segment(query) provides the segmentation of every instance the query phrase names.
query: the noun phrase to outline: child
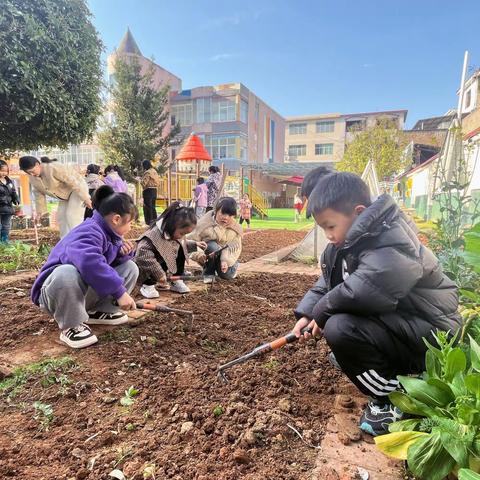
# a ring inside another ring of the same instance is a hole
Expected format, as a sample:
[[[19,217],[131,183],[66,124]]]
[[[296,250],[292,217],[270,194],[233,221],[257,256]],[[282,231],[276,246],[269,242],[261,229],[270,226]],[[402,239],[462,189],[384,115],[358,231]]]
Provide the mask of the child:
[[[204,266],[203,275],[217,275],[224,279],[232,279],[236,278],[238,265],[238,259],[241,253],[242,247],[242,228],[235,220],[237,212],[237,205],[235,200],[230,197],[223,197],[218,200],[214,210],[205,214],[199,221],[196,228],[189,238],[205,242],[207,246],[205,253],[195,253],[190,257]],[[211,278],[204,281],[209,282]]]
[[[421,244],[390,196],[382,195],[372,204],[367,186],[357,175],[338,171],[321,178],[310,196],[308,209],[330,242],[322,256],[323,275],[304,297],[295,310],[297,321],[294,331],[299,338],[301,329],[308,325],[313,328],[313,335],[322,333],[342,370],[359,389],[371,398],[360,420],[360,428],[373,435],[387,433],[389,424],[402,418],[404,414],[388,402],[388,395],[400,386],[396,375],[417,373],[424,370],[425,346],[423,336],[432,342],[432,331],[439,329],[455,333],[462,324],[457,310],[458,298],[456,285],[444,274],[434,254]]]
[[[127,315],[120,310],[135,309],[135,302],[129,294],[135,285],[138,275],[138,266],[131,260],[134,243],[123,240],[123,236],[130,231],[132,221],[137,219],[138,212],[130,196],[123,193],[115,193],[111,187],[105,185],[100,187],[94,195],[93,204],[95,210],[92,216],[71,231],[54,247],[34,283],[32,288],[31,297],[34,303],[55,317],[61,331],[60,340],[72,348],[81,348],[89,346],[97,342],[97,338],[86,324],[119,325],[128,321]]]
[[[104,172],[105,174],[104,183],[112,187],[115,192],[120,193],[128,193],[128,186],[126,181],[122,170],[119,166],[115,165],[110,165],[105,168]]]
[[[208,189],[207,196],[207,204],[206,213],[214,209],[214,206],[220,193],[220,190],[222,182],[222,175],[219,167],[211,165],[208,170],[209,171],[209,175],[205,183]]]
[[[19,205],[19,199],[12,181],[8,176],[9,170],[6,161],[0,160],[0,243],[7,243],[9,239],[9,234],[11,226],[11,218],[15,211],[13,205]]]
[[[303,202],[297,192],[294,197],[294,201],[295,219],[295,223],[298,223],[300,219],[301,212],[303,208]]]
[[[146,225],[150,226],[150,225],[157,217],[156,207],[157,189],[160,185],[161,181],[160,177],[157,171],[149,160],[143,160],[142,165],[144,172],[140,181],[143,191],[143,196],[144,218]]]
[[[173,202],[161,215],[156,223],[140,238],[135,256],[135,260],[140,270],[139,282],[143,284],[139,292],[146,298],[158,298],[159,294],[154,285],[158,283],[164,288],[168,288],[167,279],[167,273],[174,275],[183,275],[187,252],[194,252],[199,247],[205,250],[206,246],[205,242],[185,241],[185,235],[193,231],[197,223],[197,219],[193,209],[181,206],[179,202]],[[171,282],[170,290],[177,293],[184,294],[191,291],[182,280]]]
[[[100,186],[105,185],[99,174],[100,170],[100,166],[94,164],[90,164],[87,166],[85,180],[87,184],[90,197],[93,198],[94,193]],[[84,219],[92,217],[93,213],[93,209],[86,207],[84,215]]]
[[[204,215],[207,206],[207,202],[208,188],[205,182],[203,177],[199,177],[197,180],[197,185],[194,190],[195,211],[197,218],[199,218]]]
[[[245,193],[239,203],[240,211],[240,215],[239,224],[242,225],[244,220],[247,224],[247,230],[251,229],[250,228],[250,224],[252,204],[247,193]]]

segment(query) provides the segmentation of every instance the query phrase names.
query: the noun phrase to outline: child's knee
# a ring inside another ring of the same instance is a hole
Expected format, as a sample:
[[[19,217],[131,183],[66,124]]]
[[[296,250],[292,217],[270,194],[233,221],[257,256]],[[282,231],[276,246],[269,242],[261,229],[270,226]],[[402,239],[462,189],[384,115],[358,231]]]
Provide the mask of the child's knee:
[[[323,330],[323,334],[328,344],[332,350],[334,349],[343,347],[349,340],[347,334],[351,329],[352,321],[352,316],[344,313],[332,315],[327,321]]]
[[[131,280],[136,282],[139,276],[139,269],[137,264],[132,260],[128,260],[124,265],[125,266],[124,277],[127,280]]]

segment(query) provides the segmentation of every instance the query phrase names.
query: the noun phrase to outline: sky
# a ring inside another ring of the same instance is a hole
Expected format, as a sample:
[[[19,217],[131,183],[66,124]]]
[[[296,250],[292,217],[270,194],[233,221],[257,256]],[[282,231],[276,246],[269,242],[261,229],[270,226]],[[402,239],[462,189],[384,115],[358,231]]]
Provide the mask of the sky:
[[[142,53],[182,79],[184,89],[240,81],[284,117],[325,113],[352,113],[404,109],[408,110],[407,127],[411,127],[418,119],[441,115],[457,105],[456,92],[460,83],[464,51],[470,50],[469,71],[480,68],[480,0],[241,0],[236,2],[221,0],[88,0],[94,23],[105,46],[105,56],[113,51],[129,27]]]

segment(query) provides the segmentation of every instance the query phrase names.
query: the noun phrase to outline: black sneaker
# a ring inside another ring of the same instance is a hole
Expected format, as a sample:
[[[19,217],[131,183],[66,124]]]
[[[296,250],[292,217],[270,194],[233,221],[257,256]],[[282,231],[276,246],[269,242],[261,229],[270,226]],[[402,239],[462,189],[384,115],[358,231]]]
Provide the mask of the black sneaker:
[[[401,411],[390,403],[382,403],[381,401],[372,399],[368,403],[360,419],[360,429],[365,432],[373,436],[382,435],[388,433],[388,428],[390,424],[403,419],[405,415]]]
[[[82,324],[77,327],[68,329],[61,332],[60,336],[60,340],[69,346],[73,348],[84,348],[94,344],[98,341],[97,337],[96,337],[88,326],[84,324]]]
[[[87,322],[89,324],[112,325],[118,325],[126,323],[129,321],[128,315],[123,312],[119,311],[114,313],[96,312],[89,312],[89,318]]]

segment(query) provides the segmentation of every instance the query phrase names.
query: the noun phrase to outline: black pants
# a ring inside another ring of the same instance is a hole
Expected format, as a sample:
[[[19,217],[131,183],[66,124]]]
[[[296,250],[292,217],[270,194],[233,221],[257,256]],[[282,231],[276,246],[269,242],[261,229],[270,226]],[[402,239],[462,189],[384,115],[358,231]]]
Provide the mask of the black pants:
[[[207,206],[205,212],[209,212],[209,211],[213,210],[213,206]]]
[[[155,206],[157,194],[157,188],[148,188],[143,191],[143,201],[144,215],[145,222],[148,226],[157,218],[157,214]]]
[[[184,271],[185,265],[186,260],[183,248],[179,248],[178,254],[176,260],[176,264],[177,270],[173,275],[184,275]],[[164,271],[167,272],[168,268],[163,258],[156,251],[156,258],[159,263]],[[154,285],[157,283],[153,278],[147,276],[147,278],[143,282],[143,284],[148,285]]]
[[[246,222],[249,227],[250,225],[250,218],[246,218],[240,217],[239,220],[239,224],[242,225],[244,221]]]
[[[421,337],[428,336],[429,332],[419,335],[416,344],[406,344],[385,326],[381,320],[373,317],[361,317],[349,314],[336,314],[329,318],[323,331],[326,340],[343,371],[362,393],[377,399],[387,400],[387,395],[398,388],[399,384],[396,376],[422,372],[425,369],[424,358],[426,348]],[[399,316],[395,316],[397,322]]]

